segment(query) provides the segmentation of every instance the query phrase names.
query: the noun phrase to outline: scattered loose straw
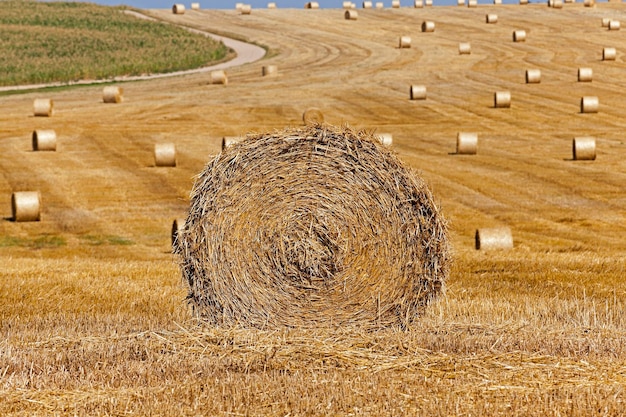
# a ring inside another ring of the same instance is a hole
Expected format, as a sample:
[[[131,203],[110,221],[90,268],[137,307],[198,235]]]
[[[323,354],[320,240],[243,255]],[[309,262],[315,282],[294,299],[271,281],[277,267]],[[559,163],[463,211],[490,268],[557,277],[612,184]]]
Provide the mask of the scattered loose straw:
[[[450,259],[445,222],[427,186],[371,133],[319,125],[250,136],[235,146],[226,149],[208,164],[196,180],[183,233],[179,235],[181,270],[189,289],[188,299],[198,317],[212,324],[257,327],[287,326],[291,327],[348,326],[371,328],[406,325],[415,320],[431,300],[440,294],[448,274]]]

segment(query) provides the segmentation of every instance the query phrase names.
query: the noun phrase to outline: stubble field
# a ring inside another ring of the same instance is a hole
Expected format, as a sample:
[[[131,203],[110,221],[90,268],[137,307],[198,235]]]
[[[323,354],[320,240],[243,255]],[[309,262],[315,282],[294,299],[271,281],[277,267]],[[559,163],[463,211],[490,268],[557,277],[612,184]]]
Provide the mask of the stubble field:
[[[102,86],[54,89],[0,97],[0,171],[0,265],[0,415],[456,415],[617,416],[624,412],[626,392],[626,118],[625,33],[601,27],[601,17],[626,21],[625,5],[603,3],[588,9],[580,3],[553,10],[545,5],[411,8],[359,11],[358,21],[344,21],[342,10],[255,10],[247,17],[233,11],[199,11],[175,17],[169,10],[151,10],[150,16],[252,41],[270,48],[265,60],[229,70],[229,85],[208,85],[206,73],[123,84],[126,102],[116,105],[102,104]],[[170,247],[171,221],[185,214],[194,177],[220,148],[222,137],[302,125],[302,111],[313,106],[321,108],[328,123],[392,133],[396,154],[426,180],[449,223],[454,262],[446,292],[411,328],[364,332],[357,329],[279,330],[221,329],[197,325],[185,304],[186,292]],[[12,191],[39,190],[42,195],[42,222],[10,222]],[[516,244],[511,251],[484,252],[473,249],[476,228],[510,226]],[[154,168],[153,144],[174,141],[179,155],[177,168]],[[52,128],[59,136],[57,152],[31,152],[31,131]],[[572,139],[577,136],[597,137],[596,161],[572,161]],[[455,155],[456,133],[470,130],[479,133],[478,155]],[[52,118],[33,118],[33,98],[53,97],[56,112]],[[580,114],[579,102],[586,95],[598,96],[601,110],[596,114]],[[493,93],[508,89],[512,95],[511,109],[493,109]],[[426,101],[409,101],[410,84],[427,85]],[[541,69],[541,84],[525,84],[525,69]],[[576,82],[578,67],[593,68],[592,83]],[[262,65],[277,64],[278,77],[261,77]],[[602,61],[602,47],[616,47],[616,61]],[[512,31],[526,29],[527,42],[513,43]],[[398,49],[399,36],[411,35],[413,48]],[[458,55],[458,42],[471,42],[472,55]],[[420,32],[423,20],[435,21],[435,33]],[[485,13],[497,13],[498,24],[485,24]]]

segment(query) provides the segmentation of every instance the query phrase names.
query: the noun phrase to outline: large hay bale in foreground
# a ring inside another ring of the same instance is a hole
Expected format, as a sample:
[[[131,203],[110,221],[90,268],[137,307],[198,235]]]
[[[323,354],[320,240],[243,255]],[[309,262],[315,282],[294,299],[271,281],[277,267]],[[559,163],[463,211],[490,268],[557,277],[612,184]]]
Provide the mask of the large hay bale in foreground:
[[[414,320],[431,300],[440,294],[448,274],[450,260],[446,224],[425,183],[397,159],[374,134],[318,125],[272,133],[249,136],[243,141],[226,149],[207,165],[197,179],[192,192],[190,210],[176,250],[181,258],[181,270],[189,289],[188,299],[197,316],[213,324],[257,327],[278,326],[318,327],[356,325],[366,327],[405,325]]]

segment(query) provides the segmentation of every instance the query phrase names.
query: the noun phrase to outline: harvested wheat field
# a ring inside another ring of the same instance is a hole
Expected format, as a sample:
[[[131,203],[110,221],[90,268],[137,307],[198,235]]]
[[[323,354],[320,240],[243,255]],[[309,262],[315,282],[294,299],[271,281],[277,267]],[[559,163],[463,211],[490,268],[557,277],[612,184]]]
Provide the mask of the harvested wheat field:
[[[152,17],[261,44],[269,50],[263,60],[227,69],[228,84],[210,84],[209,72],[123,83],[124,101],[113,106],[102,102],[102,85],[67,87],[0,96],[0,217],[0,415],[246,415],[619,416],[626,405],[626,37],[601,25],[602,17],[626,22],[626,5],[609,2],[586,8],[580,1],[555,9],[542,4],[457,7],[358,9],[358,21],[344,20],[342,9],[256,9],[243,17],[237,10],[193,10],[177,16],[170,9],[145,11]],[[443,292],[409,325],[365,329],[355,325],[280,326],[212,325],[200,323],[187,303],[188,288],[172,250],[172,220],[186,217],[195,178],[221,151],[222,138],[302,127],[304,110],[318,108],[329,125],[394,135],[390,152],[423,179],[447,223],[452,262]],[[12,222],[11,194],[20,191],[40,192],[40,221]],[[510,228],[513,248],[476,250],[477,229]],[[40,128],[58,132],[56,152],[33,152],[30,134]],[[595,137],[595,160],[573,160],[571,143],[575,137]],[[154,143],[173,143],[176,150],[176,167],[155,167]],[[480,151],[473,155],[456,154],[457,132],[475,132],[480,138]],[[33,117],[33,100],[42,96],[54,100],[53,117]],[[498,90],[511,92],[510,108],[494,108],[494,95]],[[581,113],[581,97],[598,97],[599,107],[596,113]],[[410,85],[424,85],[429,91],[426,100],[409,100]],[[541,70],[541,82],[526,84],[526,69]],[[592,69],[592,82],[578,82],[578,68]],[[276,77],[262,77],[263,66],[279,66]],[[459,55],[458,42],[471,42],[471,55]],[[603,48],[616,48],[616,60],[603,60]],[[398,48],[399,36],[411,36],[411,48]],[[420,32],[424,20],[436,23],[435,32]],[[525,30],[525,42],[512,42],[513,31]],[[489,13],[497,14],[497,24],[484,22]]]

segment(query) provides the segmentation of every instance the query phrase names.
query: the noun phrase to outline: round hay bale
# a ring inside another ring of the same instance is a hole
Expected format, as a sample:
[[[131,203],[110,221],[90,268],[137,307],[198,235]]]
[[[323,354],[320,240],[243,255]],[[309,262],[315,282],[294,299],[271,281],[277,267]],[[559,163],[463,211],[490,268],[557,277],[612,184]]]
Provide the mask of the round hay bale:
[[[494,24],[498,22],[498,15],[496,14],[491,13],[486,15],[486,23],[489,24]]]
[[[364,1],[362,4],[362,8],[365,9],[372,9],[373,6],[372,1]]]
[[[235,144],[241,142],[242,138],[239,136],[224,136],[222,139],[222,151]]]
[[[352,2],[350,1],[344,1],[342,4],[342,8],[345,10],[353,8],[352,7]]]
[[[228,79],[226,74],[224,70],[215,70],[210,72],[209,77],[209,83],[212,84],[221,84],[225,85],[228,84]]]
[[[154,145],[154,152],[155,166],[160,167],[175,167],[177,163],[176,156],[176,151],[175,144],[171,143],[162,143]]]
[[[235,3],[235,10],[237,11],[241,11],[241,9],[244,4],[239,2]]]
[[[267,65],[262,67],[262,76],[274,76],[278,75],[278,70],[276,65]]]
[[[345,11],[344,16],[345,20],[357,20],[358,16],[358,12],[356,10],[352,9]]]
[[[465,0],[457,0],[457,6],[464,6],[465,4]]]
[[[32,134],[32,147],[33,151],[56,151],[57,136],[55,130],[34,130]]]
[[[409,36],[401,36],[399,39],[399,48],[410,48],[411,46],[411,37]]]
[[[459,43],[458,50],[460,55],[467,55],[471,54],[471,44],[467,42],[461,42],[463,43]]]
[[[178,218],[173,221],[171,232],[171,242],[174,253],[178,253],[179,247],[179,243],[178,245],[179,238],[182,239],[182,235],[184,232],[185,218]]]
[[[608,48],[603,48],[603,52],[602,59],[605,61],[614,61],[616,58],[616,49],[611,47],[606,47]]]
[[[319,9],[319,3],[317,2],[309,2],[305,4],[305,8],[308,9]]]
[[[529,0],[519,0],[519,4],[521,5],[525,5],[529,4]]]
[[[52,99],[34,99],[34,116],[39,117],[50,117],[53,115],[53,111],[54,103]]]
[[[420,85],[411,85],[410,88],[410,100],[425,100],[427,96],[427,91],[426,86]]]
[[[593,137],[578,137],[573,139],[572,147],[573,149],[573,160],[596,160],[596,139]]]
[[[584,0],[584,7],[596,7],[595,0]]]
[[[303,114],[303,121],[306,126],[312,125],[319,125],[324,123],[324,115],[321,110],[315,107],[313,107],[305,110]]]
[[[494,93],[494,107],[497,108],[510,108],[511,104],[511,93],[508,91],[498,91]]]
[[[276,9],[277,7],[275,2],[269,2],[267,5],[267,9]]]
[[[477,1],[478,0],[468,0],[467,5],[468,8],[476,8],[478,4]]]
[[[175,14],[184,14],[185,12],[185,6],[182,4],[174,4],[172,7],[172,13]]]
[[[513,240],[510,227],[499,227],[497,228],[485,228],[477,229],[475,235],[475,244],[476,250],[513,249]]]
[[[432,21],[423,21],[421,28],[422,33],[423,32],[430,33],[435,31],[435,23]]]
[[[450,258],[446,224],[426,184],[404,165],[371,134],[326,126],[317,126],[249,136],[231,152],[227,149],[210,162],[196,180],[180,245],[181,271],[189,290],[188,299],[197,317],[214,325],[257,327],[343,327],[376,328],[407,325],[417,319],[427,305],[441,293],[448,275]]]
[[[240,13],[243,15],[249,15],[251,14],[252,6],[249,4],[244,4],[241,6]]]
[[[593,77],[593,72],[592,68],[579,68],[578,71],[578,81],[581,82],[591,82]]]
[[[123,100],[123,88],[116,86],[106,86],[103,90],[103,103],[121,103]]]
[[[191,10],[200,10],[200,3],[196,2],[192,2],[190,6]]]
[[[493,0],[493,4],[496,5],[500,5],[502,4],[502,0]]]
[[[383,9],[384,7],[384,6],[383,2],[376,2],[375,4],[375,8],[378,9]]]
[[[598,113],[599,109],[599,101],[598,97],[594,96],[583,96],[580,103],[581,113]]]
[[[424,6],[424,1],[422,0],[414,0],[414,8],[423,8]]]
[[[601,27],[603,27],[608,28],[610,23],[611,19],[607,17],[605,17],[601,19]]]
[[[393,137],[391,133],[379,133],[375,135],[383,145],[387,147],[392,146],[393,142]]]
[[[608,28],[611,31],[615,31],[620,30],[620,25],[621,27],[620,21],[616,20],[610,20]]]
[[[395,8],[400,8],[400,0],[392,0],[392,6],[390,7]]]
[[[527,71],[526,69],[526,74],[525,78],[527,84],[536,83],[540,83],[541,81],[541,70],[537,69],[528,69]]]
[[[427,7],[433,6],[433,0],[425,0],[425,6],[429,6]]]
[[[513,41],[516,42],[525,42],[526,38],[526,34],[525,30],[515,30],[513,33]]]
[[[18,222],[23,222],[40,221],[40,204],[41,200],[39,191],[23,191],[19,192],[13,192],[11,200],[13,221]]]
[[[563,0],[552,0],[552,8],[557,9],[562,9],[563,7]]]
[[[477,153],[478,135],[477,133],[460,132],[457,134],[457,138],[456,153],[459,154],[470,155],[474,155]]]

